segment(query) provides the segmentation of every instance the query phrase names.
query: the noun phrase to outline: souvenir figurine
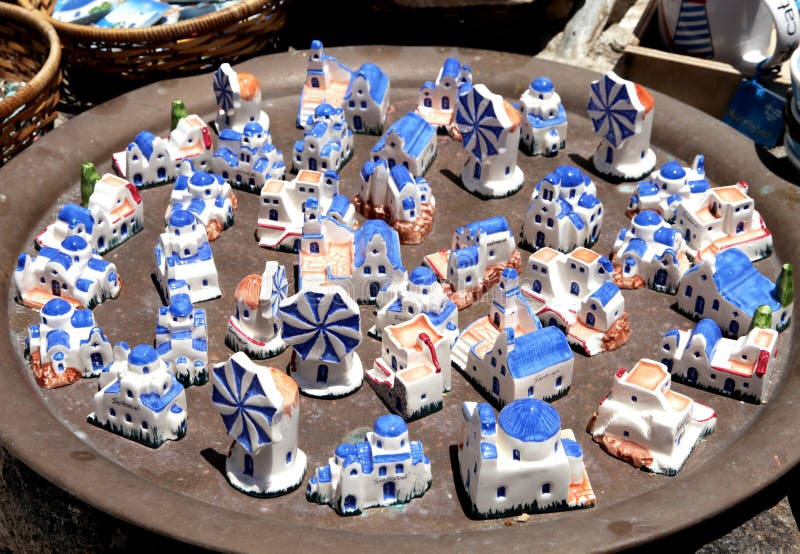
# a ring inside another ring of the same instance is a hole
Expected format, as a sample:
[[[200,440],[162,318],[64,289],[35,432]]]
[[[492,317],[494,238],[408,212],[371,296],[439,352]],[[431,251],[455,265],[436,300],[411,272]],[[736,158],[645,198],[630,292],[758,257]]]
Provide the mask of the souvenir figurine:
[[[674,476],[680,471],[689,455],[701,439],[714,431],[717,421],[717,416],[713,409],[671,389],[671,378],[665,366],[653,360],[640,359],[630,371],[622,368],[616,372],[613,387],[600,402],[599,406],[587,426],[587,430],[606,452],[629,463],[642,470]]]
[[[186,282],[189,296],[192,304],[221,296],[216,267],[204,225],[196,219],[192,212],[185,210],[176,210],[171,213],[165,230],[160,236],[154,249],[155,257],[155,280],[160,292],[166,303],[170,303],[171,291],[168,283],[179,280]]]
[[[388,326],[408,321],[418,314],[425,314],[433,326],[437,334],[447,337],[448,343],[452,345],[458,336],[458,307],[446,295],[441,284],[437,280],[436,275],[428,266],[420,266],[411,271],[407,281],[400,286],[381,291],[377,298],[377,308],[375,324],[367,333],[380,341],[384,329]]]
[[[235,213],[238,208],[238,201],[230,186],[220,175],[193,170],[189,163],[184,163],[181,169],[181,174],[177,176],[170,198],[170,204],[166,212],[166,220],[169,221],[171,214],[180,210],[190,211],[206,228],[209,241],[214,241],[220,236],[221,232],[234,224]]]
[[[353,203],[357,212],[368,219],[382,219],[396,230],[402,244],[420,244],[432,229],[436,209],[434,196],[428,182],[422,177],[415,178],[404,165],[396,165],[390,169],[384,160],[366,161],[360,173],[362,182],[360,192],[353,197]]]
[[[317,107],[324,102],[336,107],[341,107],[352,78],[352,71],[336,59],[324,53],[322,41],[312,40],[308,57],[306,78],[300,96],[296,121],[296,127],[304,128]]]
[[[155,348],[158,354],[183,386],[202,385],[208,382],[208,336],[205,310],[194,308],[189,295],[186,283],[182,281],[173,281],[170,285],[170,304],[159,308],[156,324]]]
[[[216,128],[220,136],[226,128],[242,134],[246,126],[254,122],[260,126],[262,131],[269,137],[270,123],[269,117],[261,108],[262,95],[260,83],[256,77],[249,73],[238,73],[227,63],[222,63],[213,76],[213,88],[217,106]],[[271,142],[268,137],[267,142]]]
[[[522,116],[522,127],[520,135],[520,149],[528,155],[534,155],[554,156],[561,150],[565,149],[567,133],[567,116],[559,95],[554,89],[553,81],[543,75],[533,80],[526,91],[521,96],[517,106]]]
[[[344,116],[343,109],[323,102],[317,106],[307,122],[303,139],[295,142],[293,149],[292,166],[292,172],[297,172],[302,169],[326,171],[330,169],[338,171],[349,161],[353,153],[353,133],[348,126]]]
[[[611,259],[614,264],[614,283],[621,288],[632,289],[646,287],[669,294],[675,294],[682,276],[688,271],[691,265],[686,253],[685,241],[682,236],[655,211],[646,210],[634,216],[630,228],[621,229],[614,243]]]
[[[298,256],[298,288],[314,284],[335,283],[348,287],[352,284],[355,234],[352,228],[332,216],[320,214],[319,204],[316,198],[309,198],[304,204],[304,215],[305,221],[303,225]],[[349,296],[356,298],[355,292],[351,288]]]
[[[401,417],[388,413],[376,419],[372,431],[367,431],[365,440],[355,443],[342,443],[336,449],[333,457],[329,458],[327,465],[317,467],[307,486],[306,496],[309,501],[328,505],[340,515],[359,515],[365,509],[378,506],[387,506],[406,503],[425,494],[432,482],[431,465],[421,442],[409,440],[408,427]]]
[[[551,405],[535,398],[524,398],[508,403],[496,417],[490,404],[464,401],[462,411],[463,420],[461,438],[458,445],[458,478],[469,500],[471,518],[483,519],[593,507],[596,499],[585,468],[582,449],[571,430],[561,428],[561,416]]]
[[[96,326],[93,314],[90,310],[79,310],[62,298],[52,298],[42,308],[40,314],[40,323],[29,326],[25,344],[25,356],[29,359],[36,382],[41,387],[49,389],[68,385],[84,377],[96,377],[113,362],[113,351],[110,343],[100,328]]]
[[[436,127],[440,131],[446,133],[457,133],[454,123],[456,100],[459,88],[464,84],[472,85],[472,72],[470,66],[462,64],[457,58],[449,57],[443,63],[435,82],[427,81],[421,86],[416,110],[427,122]]]
[[[353,73],[342,104],[349,128],[354,132],[359,134],[380,135],[383,131],[389,104],[390,92],[390,81],[389,76],[373,63],[366,63]]]
[[[288,283],[284,267],[275,261],[267,261],[262,275],[252,274],[245,277],[239,284],[235,292],[235,313],[228,318],[227,332],[225,341],[227,346],[236,352],[243,351],[252,359],[266,359],[277,355],[286,349],[287,345],[281,337],[281,321],[279,317],[279,306],[288,293]]]
[[[597,196],[596,187],[590,178],[576,166],[564,165],[558,167],[537,184],[532,195],[521,233],[521,246],[534,249],[549,247],[567,253],[580,246],[590,247],[598,240],[603,218],[603,205]]]
[[[351,289],[354,297],[359,303],[375,303],[379,292],[388,288],[398,289],[407,281],[407,272],[402,262],[399,236],[397,232],[380,219],[371,219],[364,222],[354,233],[354,254],[352,264],[353,269]]]
[[[792,280],[792,265],[785,264],[777,279],[772,281],[757,270],[745,253],[736,248],[729,248],[715,255],[707,255],[701,262],[690,269],[682,278],[677,293],[677,311],[693,319],[708,317],[715,321],[726,336],[737,338],[747,333],[757,318],[766,319],[767,323],[758,326],[782,331],[790,325],[794,299],[794,286]]]
[[[741,181],[733,185],[712,188],[694,201],[683,201],[678,207],[674,227],[685,239],[687,254],[697,261],[702,260],[704,256],[717,253],[728,248],[736,248],[745,253],[752,262],[771,256],[773,248],[772,234],[767,228],[762,216],[755,208],[753,199],[749,196],[747,183]]]
[[[373,161],[384,160],[390,169],[397,165],[403,165],[415,178],[422,177],[432,163],[437,154],[436,129],[421,116],[414,112],[409,112],[393,123],[372,148],[370,155]]]
[[[311,396],[323,398],[338,398],[355,392],[360,388],[363,378],[363,368],[361,360],[355,349],[361,342],[361,320],[358,306],[341,287],[334,285],[304,287],[300,292],[281,303],[280,310],[283,340],[293,348],[290,370],[302,393]]]
[[[74,305],[91,309],[98,304],[118,296],[122,287],[122,282],[117,273],[116,266],[95,254],[89,242],[78,234],[66,237],[57,248],[49,247],[42,247],[35,258],[25,253],[20,254],[13,277],[16,291],[15,298],[18,302],[28,307],[39,309],[52,298],[61,297]]]
[[[440,250],[424,257],[424,263],[434,271],[440,280],[444,281],[443,288],[448,297],[462,310],[469,306],[499,282],[501,273],[507,268],[513,268],[518,272],[521,267],[521,256],[507,222],[503,216],[496,216],[485,220],[471,223],[457,229],[453,235],[450,250]]]
[[[451,358],[453,363],[474,386],[499,407],[519,398],[534,397],[549,401],[557,399],[567,394],[572,383],[574,355],[563,332],[557,327],[543,327],[531,307],[520,292],[517,272],[511,268],[504,270],[488,314],[465,327],[452,349]]]
[[[450,352],[450,341],[444,336],[437,333],[430,320],[425,314],[418,314],[410,320],[386,327],[383,332],[381,356],[375,360],[373,368],[365,372],[368,382],[390,411],[395,412],[408,422],[442,409],[443,394],[451,390]]]
[[[320,213],[335,219],[346,226],[353,227],[355,223],[355,210],[347,197],[339,193],[339,176],[335,171],[329,170],[324,173],[302,169],[292,181],[269,179],[262,188],[260,196],[261,200],[256,233],[256,237],[261,247],[298,253],[300,249],[302,230],[305,219],[304,214],[306,201],[315,198]]]
[[[673,224],[676,219],[677,211],[680,205],[688,201],[691,205],[695,204],[697,199],[703,199],[710,186],[704,171],[704,154],[696,154],[691,167],[682,166],[678,161],[672,160],[664,163],[650,174],[649,179],[638,183],[626,209],[626,216],[631,217],[644,210],[651,210],[657,212],[669,223]]]
[[[252,496],[262,498],[278,496],[292,491],[302,483],[306,469],[306,455],[297,445],[300,414],[298,386],[293,379],[278,369],[261,366],[250,360],[244,352],[236,352],[225,362],[214,366],[212,400],[223,421],[228,435],[233,439],[226,460],[226,477],[233,488]]]
[[[613,282],[613,266],[608,259],[591,250],[581,247],[568,254],[544,247],[530,255],[524,270],[521,290],[540,318],[548,325],[564,329],[569,342],[589,356],[605,351],[614,350],[627,343],[630,337],[630,327],[623,296],[619,288]]]
[[[270,136],[259,123],[254,121],[246,124],[241,132],[230,129],[224,129],[219,133],[218,147],[211,160],[213,172],[222,176],[233,188],[247,192],[259,194],[266,182],[271,179],[283,179],[285,175],[284,155],[271,142]]]
[[[594,166],[601,174],[624,180],[636,180],[650,173],[655,166],[656,158],[654,151],[650,147],[650,142],[654,113],[654,98],[644,87],[620,77],[610,70],[598,80],[592,82],[587,108],[595,133],[602,137],[593,157]]]
[[[505,197],[515,193],[522,187],[524,180],[523,172],[517,163],[522,117],[519,111],[497,94],[492,93],[483,83],[472,86],[462,86],[457,97],[456,116],[456,125],[462,137],[463,146],[468,155],[467,161],[461,172],[461,180],[465,189],[477,197],[484,199]]]
[[[755,326],[740,340],[723,338],[718,324],[710,319],[704,318],[699,321],[692,330],[671,329],[663,335],[660,347],[661,361],[671,373],[672,380],[736,399],[758,404],[766,402],[768,389],[774,369],[774,361],[777,354],[778,332],[772,329]]]
[[[141,344],[128,351],[119,347],[114,348],[115,359],[105,378],[101,374],[100,389],[94,396],[94,411],[86,418],[92,424],[155,449],[167,440],[178,440],[186,434],[187,407],[185,389],[158,356],[153,346]]]

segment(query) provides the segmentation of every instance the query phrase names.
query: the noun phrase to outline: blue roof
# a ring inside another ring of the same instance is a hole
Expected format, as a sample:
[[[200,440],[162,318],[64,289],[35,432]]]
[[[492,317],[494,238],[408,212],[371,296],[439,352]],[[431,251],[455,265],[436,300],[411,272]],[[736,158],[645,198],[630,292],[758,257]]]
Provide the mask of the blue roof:
[[[225,141],[234,141],[239,142],[242,138],[242,134],[230,128],[226,128],[219,132],[219,139]]]
[[[333,198],[330,207],[328,211],[328,215],[334,215],[345,216],[347,212],[351,205],[350,201],[346,195],[340,194],[336,194]]]
[[[577,230],[582,230],[585,226],[583,219],[576,213],[572,212],[567,215],[569,219]]]
[[[589,296],[596,299],[604,306],[606,306],[609,300],[616,296],[620,291],[619,287],[610,281],[607,281]]]
[[[66,203],[61,209],[57,217],[60,221],[67,223],[69,228],[74,229],[78,224],[83,224],[87,232],[91,233],[95,222],[89,210],[77,204],[71,203]]]
[[[686,172],[677,161],[674,160],[663,163],[661,166],[659,172],[661,177],[665,179],[671,180],[682,179],[686,177]]]
[[[457,310],[457,307],[455,303],[451,301],[448,301],[440,312],[437,313],[433,312],[425,312],[431,321],[434,326],[439,326],[448,319],[453,312]]]
[[[396,164],[390,171],[391,176],[395,183],[398,191],[402,191],[406,185],[411,184],[416,185],[416,182],[413,176],[405,166],[401,164]]]
[[[354,267],[360,267],[364,264],[368,246],[373,237],[377,235],[381,236],[386,246],[387,257],[393,268],[398,268],[402,267],[399,236],[397,232],[384,221],[379,219],[371,219],[366,221],[363,225],[356,230],[354,241]]]
[[[447,76],[455,78],[459,76],[462,67],[460,62],[457,58],[453,57],[449,57],[444,61],[441,72],[442,76]]]
[[[378,141],[371,152],[378,152],[384,148],[386,136],[391,133],[396,133],[404,142],[403,150],[411,157],[416,157],[420,155],[424,149],[435,137],[436,129],[431,125],[420,115],[413,112],[409,112],[393,124],[383,136]]]
[[[700,180],[696,180],[688,182],[691,193],[699,193],[707,191],[710,187],[708,182],[705,178]]]
[[[675,243],[675,239],[677,232],[676,230],[668,226],[663,226],[655,231],[654,236],[654,240],[659,243],[668,246],[673,246]]]
[[[540,76],[530,83],[530,87],[536,92],[541,93],[546,93],[554,91],[554,86],[552,82],[548,77]]]
[[[416,285],[431,285],[437,281],[436,275],[431,269],[426,266],[420,266],[411,271],[409,278],[409,282]]]
[[[424,453],[422,443],[419,441],[410,441],[411,461],[413,466],[423,461],[427,464],[427,459],[424,458]]]
[[[531,397],[513,401],[505,406],[499,414],[498,422],[501,428],[511,437],[524,442],[542,442],[550,439],[560,432],[561,424],[561,419],[556,409],[544,401]]]
[[[87,266],[94,271],[103,272],[111,265],[111,263],[102,259],[103,258],[93,257],[87,262]]]
[[[470,223],[465,226],[473,235],[482,234],[491,234],[501,232],[509,232],[509,227],[507,221],[504,216],[495,216],[484,220]]]
[[[393,463],[402,461],[410,458],[410,452],[398,452],[400,453],[389,454],[373,455],[373,463]]]
[[[455,255],[456,259],[457,267],[462,268],[472,267],[478,263],[479,255],[479,250],[478,246],[471,246],[469,247],[463,248],[451,251],[451,255]]]
[[[322,49],[323,45],[321,41],[314,39],[316,40],[312,40],[310,48],[313,49],[317,50]]]
[[[612,273],[614,269],[613,263],[606,257],[602,256],[598,259],[598,263],[604,268],[606,272]]]
[[[363,77],[368,84],[371,98],[378,104],[382,103],[389,87],[389,77],[377,65],[370,63],[365,63],[356,71],[351,79],[344,97],[346,100],[350,98],[352,85],[356,77]]]
[[[189,294],[181,293],[183,294],[178,294],[172,297],[169,307],[170,314],[176,317],[185,317],[191,314],[193,307]]]
[[[189,178],[186,174],[181,174],[176,177],[175,182],[172,189],[176,191],[185,190],[188,188],[188,182]]]
[[[554,171],[560,178],[562,187],[574,187],[585,183],[585,176],[579,168],[573,165],[563,165],[556,168]]]
[[[663,223],[663,218],[656,212],[652,210],[644,210],[635,215],[633,220],[636,225],[643,226],[649,226],[658,225]]]
[[[317,198],[315,197],[309,197],[305,202],[305,206],[307,209],[311,209],[315,210],[319,208],[318,207],[319,203]]]
[[[481,442],[480,446],[481,450],[481,455],[483,459],[497,459],[497,449],[495,445],[491,443],[485,442]]]
[[[632,252],[637,253],[641,259],[646,252],[647,246],[646,242],[643,240],[638,238],[634,238],[629,241],[628,247],[622,253]]]
[[[323,121],[317,121],[305,134],[305,136],[312,136],[319,139],[324,135],[328,128],[328,124]]]
[[[152,346],[145,344],[139,344],[134,346],[129,355],[128,358],[129,363],[142,366],[147,364],[156,362],[158,360],[158,356],[155,350]]]
[[[669,329],[663,336],[664,338],[672,336],[674,336],[679,342],[680,338],[680,334],[678,330],[676,329]]]
[[[155,135],[149,131],[143,130],[138,133],[135,138],[133,142],[138,146],[144,156],[149,159],[152,155],[153,149],[152,144],[155,139]]]
[[[81,278],[76,282],[76,288],[83,292],[88,292],[91,287],[95,282],[89,279]]]
[[[323,102],[316,106],[314,110],[314,117],[318,118],[322,117],[327,118],[334,114],[335,114],[336,110],[333,106],[325,102]]]
[[[169,226],[181,228],[192,225],[196,222],[194,215],[190,212],[186,210],[174,210],[170,216],[169,221]]]
[[[640,197],[655,196],[659,194],[659,189],[653,182],[649,181],[643,181],[637,184],[637,192]]]
[[[691,334],[690,340],[693,340],[696,335],[700,335],[704,337],[705,341],[705,352],[710,362],[714,352],[717,342],[722,338],[722,334],[720,328],[715,321],[708,318],[702,318],[696,325]]]
[[[716,257],[716,267],[713,277],[714,282],[720,294],[728,301],[751,316],[760,305],[768,305],[774,311],[780,309],[781,305],[775,295],[775,284],[760,273],[745,254],[740,249],[731,248],[722,251]]]
[[[59,316],[67,314],[71,309],[71,305],[67,301],[60,298],[53,298],[44,304],[41,310],[41,314],[44,316]]]
[[[211,185],[215,183],[215,179],[214,176],[206,172],[198,170],[193,173],[189,179],[190,184],[201,187],[206,187]]]
[[[600,204],[600,200],[594,195],[589,193],[583,193],[580,197],[578,201],[579,206],[587,209],[592,208],[599,204]]]
[[[572,205],[568,201],[561,197],[557,197],[556,202],[560,209],[556,217],[560,219],[571,214],[573,210]]]
[[[188,211],[200,214],[204,211],[206,207],[206,201],[202,198],[192,198],[187,208]]]
[[[184,389],[183,385],[181,385],[173,374],[172,379],[172,384],[169,390],[165,394],[161,395],[156,393],[140,394],[140,400],[144,406],[156,413],[163,411]]]
[[[66,269],[70,268],[72,263],[72,259],[67,255],[59,250],[49,247],[44,247],[40,249],[39,255],[43,256],[48,259],[61,265]]]
[[[320,483],[326,483],[331,481],[331,470],[329,465],[325,465],[317,469],[317,473]]]
[[[496,417],[493,408],[487,403],[482,402],[477,404],[477,408],[481,424],[481,432],[482,436],[490,436],[496,434]]]
[[[74,312],[71,318],[71,323],[73,327],[78,328],[88,328],[94,326],[94,320],[92,311],[87,309],[81,309]]]
[[[48,332],[46,336],[46,349],[48,350],[57,345],[69,348],[70,342],[69,338],[69,334],[64,330],[56,329]]]
[[[548,326],[523,335],[516,338],[514,349],[508,353],[508,368],[513,378],[518,379],[532,375],[573,358],[573,353],[564,334],[558,327]]]
[[[414,198],[410,197],[405,197],[402,202],[402,206],[404,210],[412,210],[415,208],[416,204]]]
[[[264,130],[262,125],[256,121],[251,121],[244,126],[243,131],[243,135],[250,137],[257,135],[263,132]]]
[[[565,452],[568,457],[578,458],[581,457],[583,453],[582,448],[576,441],[562,437],[561,441]]]
[[[355,455],[357,451],[355,444],[349,443],[341,443],[335,450],[335,455],[343,459],[351,455]]]
[[[62,249],[68,251],[74,252],[78,252],[85,249],[88,245],[87,241],[79,235],[73,235],[64,239],[61,244]]]
[[[381,416],[375,421],[373,429],[376,435],[383,437],[397,437],[408,431],[407,425],[401,416],[391,414],[386,414]]]

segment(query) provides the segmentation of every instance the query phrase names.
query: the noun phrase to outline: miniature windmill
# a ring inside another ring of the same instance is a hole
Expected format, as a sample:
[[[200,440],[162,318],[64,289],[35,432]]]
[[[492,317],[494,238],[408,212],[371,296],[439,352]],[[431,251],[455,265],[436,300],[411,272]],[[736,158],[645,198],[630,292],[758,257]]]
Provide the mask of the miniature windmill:
[[[592,82],[587,110],[592,121],[595,133],[602,137],[593,158],[596,169],[601,173],[626,180],[636,180],[652,171],[656,162],[656,155],[650,147],[650,140],[654,111],[654,99],[647,90],[637,84],[620,77],[611,70],[600,79]]]
[[[299,416],[299,395],[296,383],[284,373],[276,369],[261,366],[253,362],[241,351],[230,357],[227,361],[214,367],[212,400],[225,425],[227,434],[234,439],[228,454],[226,465],[227,478],[233,487],[253,496],[266,497],[284,494],[296,488],[302,482],[305,472],[306,454],[297,447]]]
[[[236,73],[228,63],[223,63],[213,75],[213,87],[218,110],[216,125],[218,131],[231,126],[232,118],[241,105],[240,93],[238,79]]]
[[[521,114],[499,95],[492,93],[483,83],[473,86],[463,85],[457,98],[456,116],[455,120],[457,128],[463,138],[463,145],[469,156],[461,174],[462,183],[468,191],[482,198],[491,198],[508,196],[519,190],[523,183],[523,174],[516,162],[520,135]]]
[[[310,396],[330,398],[345,396],[358,390],[363,380],[362,362],[355,350],[362,340],[359,305],[339,286],[319,285],[305,288],[281,304],[280,315],[283,325],[282,338],[294,348],[291,365],[292,373],[302,392]]]
[[[247,73],[238,73],[227,63],[223,63],[213,75],[213,87],[218,109],[216,121],[217,131],[221,133],[224,129],[230,129],[242,134],[246,125],[252,122],[258,123],[264,132],[269,133],[269,116],[260,109],[261,99],[261,88],[258,80],[254,75]]]

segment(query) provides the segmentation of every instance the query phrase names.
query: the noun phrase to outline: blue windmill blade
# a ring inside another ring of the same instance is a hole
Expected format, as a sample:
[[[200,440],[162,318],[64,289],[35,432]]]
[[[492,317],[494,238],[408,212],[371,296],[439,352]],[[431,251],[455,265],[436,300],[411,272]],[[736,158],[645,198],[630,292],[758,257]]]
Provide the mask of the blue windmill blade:
[[[587,109],[595,132],[603,137],[615,147],[637,133],[642,115],[642,109],[635,104],[636,93],[634,83],[618,77],[614,72],[608,72],[601,79],[592,83],[590,87],[590,94]]]
[[[239,107],[239,103],[238,78],[236,72],[231,68],[229,64],[225,63],[220,66],[213,76],[214,86],[214,91],[217,105],[227,114]]]
[[[502,104],[502,98],[492,93],[483,85],[476,85],[460,95],[456,119],[457,126],[462,135],[464,148],[476,158],[482,161],[498,153],[500,140],[506,128],[500,121],[496,106],[498,102]]]

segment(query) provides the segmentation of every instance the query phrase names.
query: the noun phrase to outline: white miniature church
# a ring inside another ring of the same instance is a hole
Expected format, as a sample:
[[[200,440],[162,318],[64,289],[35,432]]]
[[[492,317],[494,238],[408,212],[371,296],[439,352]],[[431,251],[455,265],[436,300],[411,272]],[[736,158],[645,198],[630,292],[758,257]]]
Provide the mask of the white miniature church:
[[[462,64],[457,58],[449,57],[444,62],[434,82],[428,81],[424,82],[420,89],[416,111],[432,125],[447,132],[452,132],[454,128],[453,122],[455,114],[456,98],[460,87],[465,84],[472,84],[472,72],[470,66]]]
[[[667,161],[651,173],[648,180],[638,183],[626,209],[626,214],[630,217],[644,210],[652,210],[657,212],[669,223],[675,223],[678,207],[687,202],[692,206],[704,197],[710,186],[705,174],[703,154],[697,154],[690,167],[683,166],[676,160]]]
[[[393,123],[372,148],[371,155],[373,161],[384,160],[390,169],[397,165],[404,165],[415,178],[423,176],[433,161],[437,152],[436,129],[417,113],[409,112]]]
[[[518,108],[522,116],[522,124],[520,136],[520,150],[529,155],[536,155],[553,156],[565,148],[567,135],[567,116],[559,95],[554,89],[553,81],[543,75],[533,80],[520,98]]]
[[[238,206],[238,201],[229,183],[221,176],[217,174],[194,170],[189,163],[182,165],[181,174],[177,176],[170,196],[169,205],[165,218],[169,221],[171,214],[177,211],[185,210],[190,212],[205,226],[210,241],[216,240],[220,235],[222,231],[232,226],[235,220],[235,212]]]
[[[390,78],[376,64],[366,63],[353,73],[342,103],[349,128],[356,133],[375,135],[380,135],[383,131],[389,105],[390,91]]]
[[[317,106],[307,122],[303,139],[295,142],[293,147],[292,164],[292,171],[297,172],[303,169],[308,169],[314,171],[340,170],[353,155],[353,131],[348,127],[343,108],[333,106],[327,103],[322,103]]]
[[[208,382],[209,375],[208,366],[208,336],[205,309],[195,309],[186,290],[186,284],[179,282],[170,283],[171,292],[169,306],[160,306],[156,322],[155,347],[159,357],[166,363],[170,370],[184,387],[195,385],[199,386]]]
[[[213,172],[220,175],[236,189],[258,194],[269,179],[284,179],[286,167],[282,152],[272,144],[269,132],[264,130],[260,124],[254,121],[245,125],[242,133],[229,129],[223,129],[219,135],[218,146],[211,161]]]

